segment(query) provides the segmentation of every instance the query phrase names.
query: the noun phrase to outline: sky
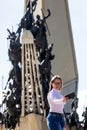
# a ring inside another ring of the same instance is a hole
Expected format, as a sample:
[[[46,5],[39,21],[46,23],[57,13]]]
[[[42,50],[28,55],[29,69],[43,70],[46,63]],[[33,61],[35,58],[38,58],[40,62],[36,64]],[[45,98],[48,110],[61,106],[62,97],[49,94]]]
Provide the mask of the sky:
[[[20,24],[20,19],[22,18],[24,10],[23,11],[24,5],[24,0],[2,0],[0,3],[0,53],[1,51],[0,58],[0,86],[2,86],[2,78],[5,74],[6,75],[3,80],[4,80],[3,85],[4,86],[5,84],[4,83],[8,77],[8,73],[11,68],[10,62],[8,58],[8,48],[9,42],[7,40],[8,35],[7,28],[11,30],[11,32],[13,27],[13,31],[17,31],[16,30],[18,27],[19,22]]]
[[[71,21],[72,31],[74,43],[76,57],[78,72],[79,79],[78,86],[78,94],[79,102],[78,113],[79,111],[80,115],[81,115],[86,105],[87,107],[87,85],[87,78],[86,80],[87,74],[86,75],[87,69],[87,58],[86,60],[87,52],[87,0],[68,0],[69,4],[70,17]],[[24,9],[24,0],[2,0],[0,3],[0,53],[1,51],[0,58],[0,88],[4,87],[8,78],[9,70],[11,70],[11,66],[12,67],[8,58],[8,54],[7,54],[9,42],[7,41],[8,31],[7,33],[7,28],[11,30],[16,31],[17,28],[21,18],[22,18]],[[4,79],[3,77],[4,75]]]
[[[86,76],[87,70],[87,62],[86,58],[87,54],[87,0],[68,0],[69,2],[69,6],[70,14],[72,29],[74,44],[76,56],[77,63],[78,73],[79,78],[78,87],[78,94],[79,100],[78,113],[80,113],[80,118],[81,120],[81,115],[83,111],[87,105],[87,74]]]

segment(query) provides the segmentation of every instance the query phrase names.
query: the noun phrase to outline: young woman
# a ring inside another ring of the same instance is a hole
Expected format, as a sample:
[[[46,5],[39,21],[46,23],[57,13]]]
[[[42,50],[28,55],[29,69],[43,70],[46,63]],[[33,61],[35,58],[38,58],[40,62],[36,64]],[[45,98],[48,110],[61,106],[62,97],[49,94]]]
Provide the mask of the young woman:
[[[67,97],[63,97],[63,96],[60,91],[61,91],[62,87],[62,78],[58,75],[54,75],[56,76],[53,76],[50,82],[50,89],[47,97],[49,105],[50,108],[49,113],[47,117],[47,123],[49,130],[64,130],[65,126],[65,119],[63,111],[65,103],[66,103],[68,99]]]

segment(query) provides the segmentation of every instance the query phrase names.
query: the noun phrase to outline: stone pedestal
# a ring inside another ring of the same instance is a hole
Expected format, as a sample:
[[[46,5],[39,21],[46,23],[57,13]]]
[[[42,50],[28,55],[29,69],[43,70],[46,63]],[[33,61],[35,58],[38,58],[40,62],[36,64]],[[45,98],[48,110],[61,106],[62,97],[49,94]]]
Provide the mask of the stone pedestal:
[[[44,116],[42,116],[34,114],[30,114],[26,116],[21,118],[20,123],[20,128],[18,128],[18,125],[15,130],[19,130],[17,129],[22,130],[48,130],[47,124],[46,123],[46,119],[42,117]]]

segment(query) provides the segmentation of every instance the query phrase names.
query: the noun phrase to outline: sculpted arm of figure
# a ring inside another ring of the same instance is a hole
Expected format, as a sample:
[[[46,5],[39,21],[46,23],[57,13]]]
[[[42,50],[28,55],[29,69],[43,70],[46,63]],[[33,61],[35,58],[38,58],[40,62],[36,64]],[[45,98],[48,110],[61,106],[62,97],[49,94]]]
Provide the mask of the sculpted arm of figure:
[[[27,9],[27,6],[30,0],[24,0],[24,13]]]

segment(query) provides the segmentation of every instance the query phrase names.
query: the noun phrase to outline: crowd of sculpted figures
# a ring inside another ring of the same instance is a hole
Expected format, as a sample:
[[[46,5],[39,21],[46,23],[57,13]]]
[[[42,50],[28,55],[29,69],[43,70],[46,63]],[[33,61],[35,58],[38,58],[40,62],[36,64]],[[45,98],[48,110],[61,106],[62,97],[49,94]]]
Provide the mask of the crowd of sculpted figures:
[[[47,13],[46,17],[45,15],[41,18],[42,17],[38,14],[35,19],[34,17],[34,13],[36,9],[37,5],[37,0],[33,0],[35,1],[29,1],[26,11],[24,15],[21,19],[18,27],[16,32],[12,31],[12,32],[8,29],[7,28],[8,34],[7,40],[9,40],[8,56],[10,61],[12,65],[12,69],[10,70],[7,82],[5,88],[3,89],[8,91],[7,92],[3,92],[4,96],[4,99],[2,104],[5,104],[6,107],[1,116],[2,117],[2,121],[5,125],[5,127],[9,129],[15,129],[17,122],[19,125],[21,113],[21,98],[22,94],[21,73],[21,65],[22,65],[21,61],[21,57],[22,45],[20,41],[21,35],[22,30],[25,29],[31,32],[34,39],[34,43],[36,48],[36,50],[39,54],[38,58],[40,65],[39,63],[39,68],[40,78],[43,90],[44,100],[45,104],[45,108],[48,108],[48,106],[45,96],[46,96],[48,91],[50,78],[51,74],[51,60],[55,59],[54,58],[54,55],[52,55],[53,42],[52,44],[48,44],[47,35],[46,36],[47,29],[46,25],[46,20],[51,14],[50,10],[48,9],[47,8]]]

